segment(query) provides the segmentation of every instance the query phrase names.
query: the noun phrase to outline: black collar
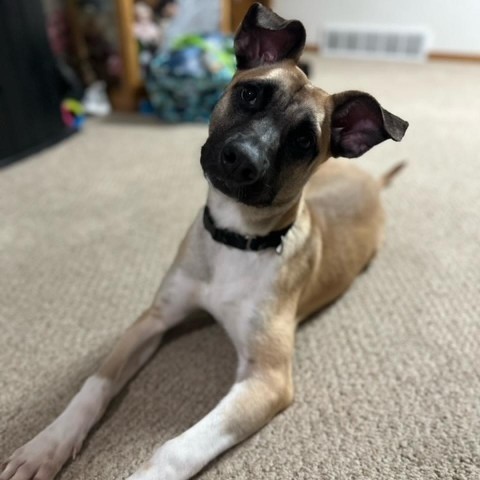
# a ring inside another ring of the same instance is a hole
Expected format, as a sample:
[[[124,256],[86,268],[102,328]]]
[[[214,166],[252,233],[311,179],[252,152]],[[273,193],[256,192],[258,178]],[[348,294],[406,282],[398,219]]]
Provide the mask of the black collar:
[[[204,226],[211,235],[214,240],[225,245],[242,250],[252,251],[256,251],[273,248],[280,254],[282,250],[282,244],[283,236],[288,232],[292,225],[292,224],[281,230],[273,231],[264,236],[245,236],[229,230],[217,228],[207,205],[204,210],[203,219]]]

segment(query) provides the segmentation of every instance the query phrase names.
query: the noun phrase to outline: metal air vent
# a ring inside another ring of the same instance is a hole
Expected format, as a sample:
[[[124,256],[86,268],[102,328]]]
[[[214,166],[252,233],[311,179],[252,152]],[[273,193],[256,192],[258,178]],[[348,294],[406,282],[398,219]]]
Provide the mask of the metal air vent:
[[[360,26],[356,25],[326,25],[321,35],[321,52],[330,57],[359,58],[389,60],[403,60],[422,61],[426,59],[428,52],[430,40],[429,30],[419,27]]]

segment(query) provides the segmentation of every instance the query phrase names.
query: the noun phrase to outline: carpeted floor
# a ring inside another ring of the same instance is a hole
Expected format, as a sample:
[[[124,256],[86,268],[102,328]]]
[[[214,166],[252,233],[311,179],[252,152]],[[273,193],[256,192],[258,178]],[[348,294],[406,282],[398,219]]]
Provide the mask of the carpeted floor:
[[[315,83],[332,92],[354,87],[373,93],[387,108],[411,122],[403,143],[386,142],[356,162],[377,175],[400,159],[408,158],[410,166],[384,195],[389,220],[386,245],[373,264],[342,299],[299,329],[295,359],[296,403],[263,430],[213,463],[198,478],[205,480],[235,479],[408,480],[472,480],[480,478],[480,135],[480,66],[443,63],[423,65],[370,63],[324,60],[314,62]],[[0,171],[0,455],[4,457],[52,421],[126,328],[149,302],[189,222],[203,203],[205,187],[199,164],[199,149],[206,136],[206,126],[162,126],[154,122],[117,117],[103,121],[89,121],[84,131],[52,149]],[[154,445],[178,434],[207,413],[228,390],[235,370],[235,353],[219,326],[211,325],[171,339],[117,400],[85,446],[80,456],[62,471],[60,479],[122,479],[152,453]]]

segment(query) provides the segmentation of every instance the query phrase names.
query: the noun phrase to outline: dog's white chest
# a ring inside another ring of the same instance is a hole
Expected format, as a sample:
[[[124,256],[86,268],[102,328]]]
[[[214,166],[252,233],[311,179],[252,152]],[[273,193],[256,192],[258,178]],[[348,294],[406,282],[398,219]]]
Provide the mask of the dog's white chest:
[[[213,315],[218,322],[222,324],[231,337],[235,344],[243,343],[252,327],[252,322],[257,322],[259,313],[264,310],[263,305],[271,298],[280,263],[278,255],[272,250],[257,252],[248,252],[223,246],[217,244],[211,256],[212,275],[208,282],[203,287],[200,300],[203,307]]]

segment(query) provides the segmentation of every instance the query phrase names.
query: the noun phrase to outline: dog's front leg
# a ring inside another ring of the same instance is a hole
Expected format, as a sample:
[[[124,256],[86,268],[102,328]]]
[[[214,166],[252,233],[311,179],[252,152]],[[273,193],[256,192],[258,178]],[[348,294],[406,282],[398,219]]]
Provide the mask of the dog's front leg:
[[[188,430],[159,447],[148,462],[127,480],[184,480],[189,479],[220,454],[248,437],[263,427],[279,412],[289,405],[293,398],[293,386],[291,368],[294,337],[294,320],[290,319],[275,331],[259,332],[258,336],[252,335],[253,340],[246,350],[242,347],[243,352],[239,352],[239,365],[236,381],[229,392],[210,413]]]
[[[169,328],[180,322],[194,306],[194,284],[180,271],[173,269],[167,276],[161,286],[153,304],[135,323],[128,328],[97,372],[88,378],[60,416],[30,441],[16,451],[4,464],[4,469],[0,476],[0,480],[51,480],[68,459],[80,450],[82,443],[89,431],[102,415],[110,401],[151,356],[160,343],[163,333]]]

